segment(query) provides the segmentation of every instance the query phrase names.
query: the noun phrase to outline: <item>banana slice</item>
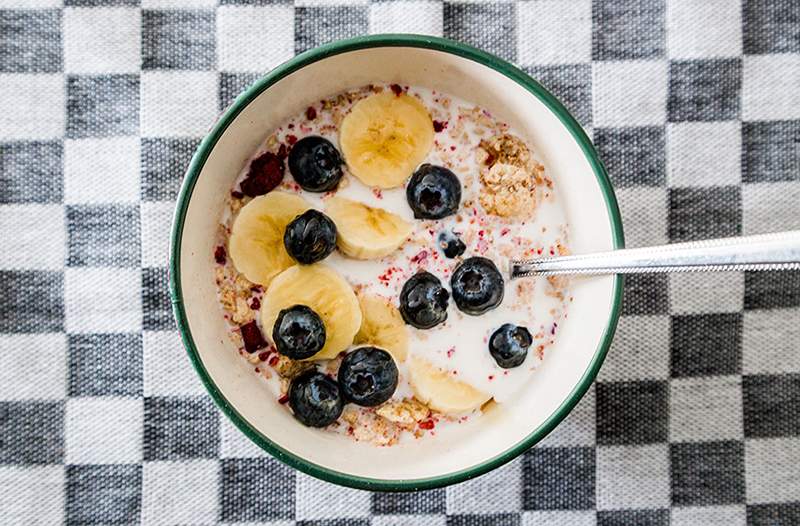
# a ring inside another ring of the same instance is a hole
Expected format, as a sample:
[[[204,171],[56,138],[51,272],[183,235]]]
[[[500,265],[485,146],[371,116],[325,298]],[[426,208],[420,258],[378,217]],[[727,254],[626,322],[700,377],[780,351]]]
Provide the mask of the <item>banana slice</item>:
[[[411,232],[413,226],[397,215],[382,209],[371,207],[359,202],[339,197],[334,197],[328,200],[326,212],[333,220],[337,228],[337,243],[341,251],[348,256],[358,259],[367,259],[380,258],[394,252],[405,240]]]
[[[309,203],[299,196],[283,192],[272,192],[255,198],[242,208],[234,222],[229,242],[229,249],[232,260],[236,269],[252,282],[267,286],[274,276],[296,263],[285,250],[283,239],[284,231],[288,223],[311,207]]]
[[[358,300],[349,283],[331,268],[321,264],[292,266],[273,278],[262,300],[260,315],[264,331],[271,336],[274,324],[281,310],[299,304],[308,306],[320,316],[326,328],[326,341],[324,347],[310,360],[328,359],[333,358],[350,346],[362,323],[362,315]]]
[[[460,413],[474,410],[490,399],[489,395],[478,390],[466,383],[455,379],[445,371],[436,367],[429,362],[416,356],[411,356],[408,361],[409,381],[417,399],[425,403],[431,408],[444,413]]]
[[[361,326],[354,340],[355,345],[368,344],[387,350],[397,362],[404,362],[407,356],[408,344],[408,331],[398,309],[388,300],[380,296],[363,294],[358,296],[362,314],[362,321]]]
[[[340,129],[339,142],[350,171],[365,184],[386,189],[401,186],[414,170],[425,158],[432,147],[434,133],[432,120],[425,106],[417,99],[406,94],[396,95],[388,90],[360,100],[343,120]]]

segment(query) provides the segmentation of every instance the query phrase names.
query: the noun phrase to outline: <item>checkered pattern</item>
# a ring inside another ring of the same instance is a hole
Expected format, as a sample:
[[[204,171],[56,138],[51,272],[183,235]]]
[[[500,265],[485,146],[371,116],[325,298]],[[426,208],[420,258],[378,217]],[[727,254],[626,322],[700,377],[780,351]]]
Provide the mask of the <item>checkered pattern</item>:
[[[646,276],[628,279],[619,332],[598,381],[565,422],[542,443],[512,463],[474,481],[449,488],[413,494],[376,494],[339,488],[296,472],[263,454],[219,414],[191,371],[173,326],[167,294],[166,254],[172,206],[188,159],[210,123],[244,86],[297,52],[337,38],[372,32],[422,32],[464,40],[519,64],[563,99],[593,136],[615,182],[630,247],[800,227],[800,4],[795,0],[540,0],[517,2],[147,0],[0,0],[0,233],[5,245],[0,252],[0,506],[4,524],[232,524],[392,526],[563,525],[800,524],[800,273]]]

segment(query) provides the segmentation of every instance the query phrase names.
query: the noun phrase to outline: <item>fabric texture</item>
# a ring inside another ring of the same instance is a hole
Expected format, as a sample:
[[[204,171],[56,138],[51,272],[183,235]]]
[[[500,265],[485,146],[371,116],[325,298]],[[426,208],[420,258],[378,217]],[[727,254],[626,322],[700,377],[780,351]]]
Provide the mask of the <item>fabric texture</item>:
[[[627,282],[619,331],[596,384],[562,425],[537,446],[501,469],[458,486],[412,494],[379,494],[340,488],[303,475],[267,456],[228,423],[202,389],[181,347],[171,314],[166,284],[168,234],[176,193],[189,158],[210,124],[244,86],[296,53],[334,39],[373,32],[421,32],[466,41],[520,65],[565,102],[593,137],[615,183],[629,247],[800,228],[800,3],[795,0],[540,0],[513,2],[388,1],[86,0],[0,0],[0,340],[0,513],[3,524],[232,524],[388,526],[571,525],[800,525],[800,272],[632,277]]]

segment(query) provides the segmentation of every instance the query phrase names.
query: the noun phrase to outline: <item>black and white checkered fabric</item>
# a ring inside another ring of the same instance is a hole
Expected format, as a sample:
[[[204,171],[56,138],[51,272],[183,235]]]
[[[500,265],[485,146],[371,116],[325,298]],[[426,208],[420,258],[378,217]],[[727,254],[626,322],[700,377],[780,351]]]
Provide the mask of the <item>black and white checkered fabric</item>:
[[[543,442],[506,467],[468,483],[418,494],[376,494],[340,488],[295,472],[263,454],[221,416],[193,374],[176,333],[167,296],[166,254],[173,202],[190,155],[220,110],[248,83],[296,53],[331,40],[371,32],[426,32],[468,42],[521,65],[565,101],[593,136],[617,187],[629,247],[800,227],[800,4],[797,0],[537,0],[521,2],[140,0],[0,0],[0,521],[4,524],[232,524],[393,526],[564,525],[800,525],[800,273],[652,276],[629,279],[618,335],[596,385],[563,424]]]

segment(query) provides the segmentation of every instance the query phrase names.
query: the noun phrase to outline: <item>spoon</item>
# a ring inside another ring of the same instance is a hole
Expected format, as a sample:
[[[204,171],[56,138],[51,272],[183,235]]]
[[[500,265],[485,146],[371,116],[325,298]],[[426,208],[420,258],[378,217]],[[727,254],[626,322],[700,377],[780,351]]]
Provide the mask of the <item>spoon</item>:
[[[800,230],[779,233],[698,241],[643,248],[624,249],[586,254],[510,261],[510,278],[543,275],[582,274],[586,275],[723,271],[784,270],[800,269]]]

